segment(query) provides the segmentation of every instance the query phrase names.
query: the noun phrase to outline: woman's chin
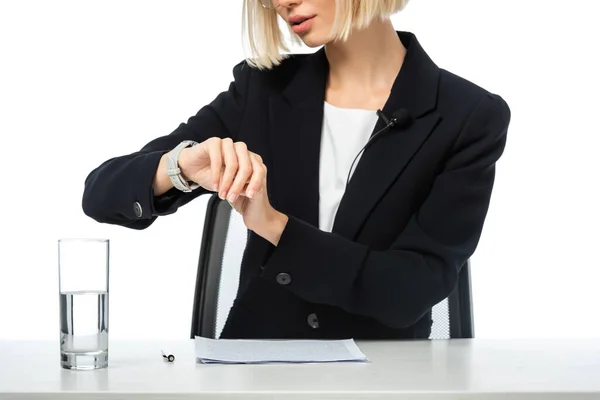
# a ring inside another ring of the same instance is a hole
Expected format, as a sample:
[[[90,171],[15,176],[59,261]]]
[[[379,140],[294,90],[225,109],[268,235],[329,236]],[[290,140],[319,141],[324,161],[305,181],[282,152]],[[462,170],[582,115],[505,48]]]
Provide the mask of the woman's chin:
[[[322,46],[329,42],[328,38],[323,35],[320,35],[315,32],[307,32],[306,34],[302,35],[299,36],[302,41],[306,46],[310,48],[314,48]]]

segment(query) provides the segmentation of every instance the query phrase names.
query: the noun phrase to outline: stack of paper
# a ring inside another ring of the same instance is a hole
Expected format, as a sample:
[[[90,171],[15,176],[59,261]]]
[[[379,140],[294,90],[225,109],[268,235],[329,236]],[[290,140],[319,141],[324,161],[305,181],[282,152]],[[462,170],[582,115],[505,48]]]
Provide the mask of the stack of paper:
[[[262,363],[314,363],[337,362],[363,362],[368,361],[366,357],[360,350],[352,339],[344,340],[251,340],[209,339],[196,336],[195,341],[195,350],[197,361],[204,363],[257,364]]]

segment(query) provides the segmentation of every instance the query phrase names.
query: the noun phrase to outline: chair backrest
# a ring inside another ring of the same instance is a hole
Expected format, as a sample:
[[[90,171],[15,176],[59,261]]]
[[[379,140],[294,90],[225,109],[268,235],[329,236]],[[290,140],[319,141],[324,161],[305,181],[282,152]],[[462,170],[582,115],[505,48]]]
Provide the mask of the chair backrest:
[[[241,259],[247,240],[248,232],[240,215],[232,210],[230,205],[215,194],[208,201],[200,251],[192,317],[191,338],[198,336],[218,339],[238,290]],[[432,314],[433,323],[430,339],[473,338],[473,325],[471,287],[469,268],[470,262],[461,268],[456,288],[449,297],[433,307]]]
[[[457,284],[453,292],[445,299],[433,307],[432,314],[433,324],[431,330],[430,339],[472,338],[474,337],[472,306],[471,284],[470,275],[470,260],[460,270]]]

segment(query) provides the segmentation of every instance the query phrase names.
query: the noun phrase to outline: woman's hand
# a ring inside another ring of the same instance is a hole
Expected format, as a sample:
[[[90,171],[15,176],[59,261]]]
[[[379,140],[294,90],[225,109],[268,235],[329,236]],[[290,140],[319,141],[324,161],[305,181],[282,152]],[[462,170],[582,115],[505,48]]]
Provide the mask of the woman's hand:
[[[242,215],[246,227],[276,245],[287,222],[287,216],[276,211],[270,204],[267,193],[267,169],[260,155],[249,151],[245,143],[241,142],[234,143],[231,139],[212,138],[195,146],[182,150],[180,155],[179,164],[184,178],[195,182],[206,189],[218,192],[221,199],[227,199],[234,209]]]
[[[178,162],[180,168],[184,179],[195,182],[202,187],[207,190],[216,192],[218,188],[220,189],[219,196],[230,188],[233,179],[237,170],[237,160],[235,148],[245,146],[243,143],[235,144],[230,138],[222,139],[217,137],[213,137],[195,146],[186,148],[181,151]],[[227,171],[223,171],[223,167],[228,167]],[[221,182],[224,178],[225,182]]]
[[[260,187],[252,192],[248,189],[239,196],[228,197],[228,200],[234,209],[242,215],[246,227],[276,246],[287,223],[288,217],[274,209],[269,202],[267,191],[267,169],[260,156],[254,153],[249,152],[247,157],[242,150],[238,155],[239,166],[247,170],[252,169],[252,176],[247,187]],[[238,172],[231,190],[229,191],[236,193],[236,184],[242,185],[246,174]]]

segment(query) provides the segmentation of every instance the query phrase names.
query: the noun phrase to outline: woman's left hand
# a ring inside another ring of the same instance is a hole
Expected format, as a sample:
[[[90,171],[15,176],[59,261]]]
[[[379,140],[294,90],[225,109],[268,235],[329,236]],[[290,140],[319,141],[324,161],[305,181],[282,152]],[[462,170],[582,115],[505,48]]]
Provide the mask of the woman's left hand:
[[[235,146],[237,161],[237,173],[228,193],[224,196],[233,208],[242,215],[244,223],[247,228],[270,242],[276,246],[287,223],[288,217],[274,209],[269,202],[267,191],[267,169],[260,155],[250,152],[243,146]],[[240,193],[231,201],[231,193]]]

